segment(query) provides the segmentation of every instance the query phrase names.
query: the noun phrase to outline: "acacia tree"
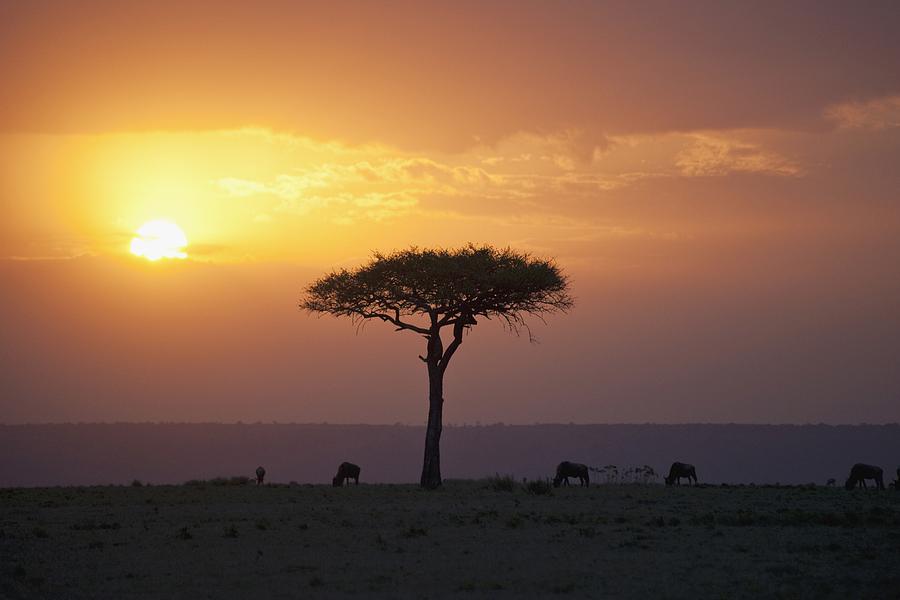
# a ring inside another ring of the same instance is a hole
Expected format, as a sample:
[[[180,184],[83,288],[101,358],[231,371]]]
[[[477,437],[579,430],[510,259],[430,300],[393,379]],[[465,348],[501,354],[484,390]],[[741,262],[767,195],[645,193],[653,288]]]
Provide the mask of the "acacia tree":
[[[477,318],[498,319],[515,333],[525,330],[532,339],[525,316],[567,310],[574,304],[568,290],[568,281],[554,261],[539,259],[518,251],[471,245],[454,250],[412,248],[388,254],[375,253],[370,262],[354,270],[335,271],[317,280],[307,287],[300,306],[310,312],[351,317],[358,325],[373,318],[393,325],[397,331],[411,331],[426,338],[426,354],[418,356],[426,365],[429,381],[429,406],[423,466],[420,485],[431,490],[441,485],[439,444],[442,430],[443,380],[448,364],[462,343],[465,331],[477,324]],[[452,338],[445,347],[440,333],[445,328],[451,328]]]

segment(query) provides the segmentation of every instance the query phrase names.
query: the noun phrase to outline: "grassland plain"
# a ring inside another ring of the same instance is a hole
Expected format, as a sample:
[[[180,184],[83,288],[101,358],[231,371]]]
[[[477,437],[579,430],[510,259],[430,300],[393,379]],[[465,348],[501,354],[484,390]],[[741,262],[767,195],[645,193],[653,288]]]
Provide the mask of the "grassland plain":
[[[665,487],[658,485],[602,485],[554,489],[551,494],[531,495],[522,486],[488,481],[448,481],[442,489],[430,493],[408,485],[362,485],[343,489],[305,485],[213,485],[41,488],[0,489],[0,596],[7,598],[307,598],[340,596],[421,598],[466,597],[540,597],[745,598],[772,597],[797,598],[900,597],[900,493],[813,487]]]

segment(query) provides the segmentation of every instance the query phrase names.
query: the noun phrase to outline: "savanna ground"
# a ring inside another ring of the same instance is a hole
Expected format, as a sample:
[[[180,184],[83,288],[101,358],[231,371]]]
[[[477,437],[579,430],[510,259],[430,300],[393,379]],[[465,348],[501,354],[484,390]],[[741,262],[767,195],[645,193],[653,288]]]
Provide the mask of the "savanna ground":
[[[142,597],[192,598],[399,597],[515,597],[526,596],[702,598],[781,597],[900,597],[900,493],[813,487],[664,487],[660,485],[602,485],[556,489],[550,495],[532,495],[511,480],[482,481],[448,481],[439,491],[427,492],[405,485],[364,485],[343,489],[304,485],[213,485],[0,489],[0,598],[119,598]]]

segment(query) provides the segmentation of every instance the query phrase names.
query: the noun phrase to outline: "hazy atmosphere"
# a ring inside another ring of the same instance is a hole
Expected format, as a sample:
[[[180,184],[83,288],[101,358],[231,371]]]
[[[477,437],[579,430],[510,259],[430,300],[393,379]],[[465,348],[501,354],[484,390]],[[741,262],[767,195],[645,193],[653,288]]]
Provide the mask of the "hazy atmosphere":
[[[446,380],[446,421],[452,423],[614,422],[879,423],[899,421],[900,259],[900,40],[894,4],[868,4],[865,11],[841,2],[640,4],[568,3],[548,11],[539,3],[367,7],[359,4],[236,6],[198,2],[34,2],[0,2],[0,76],[5,102],[0,115],[0,366],[2,422],[191,421],[421,423],[425,377],[419,365],[420,339],[374,322],[358,333],[348,321],[311,318],[297,307],[303,288],[324,271],[361,264],[375,251],[488,242],[556,259],[570,279],[576,304],[571,314],[534,325],[539,345],[512,338],[495,323],[472,329]],[[142,225],[156,220],[177,224],[180,258],[146,261],[132,242]]]

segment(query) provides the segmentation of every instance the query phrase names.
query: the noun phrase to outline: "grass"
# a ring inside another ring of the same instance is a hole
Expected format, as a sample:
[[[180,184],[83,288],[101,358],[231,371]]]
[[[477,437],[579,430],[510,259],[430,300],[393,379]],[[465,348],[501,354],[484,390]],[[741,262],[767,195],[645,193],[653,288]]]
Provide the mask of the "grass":
[[[499,492],[512,492],[516,490],[518,486],[515,478],[511,475],[503,475],[495,474],[494,476],[487,479],[487,488]]]
[[[549,480],[538,479],[526,482],[525,487],[526,492],[532,495],[548,495],[552,494],[552,485]]]
[[[246,476],[232,476],[230,477],[218,477],[206,480],[188,480],[184,485],[193,487],[216,486],[245,486],[251,483],[251,478]]]
[[[553,489],[546,481],[515,482],[509,491],[510,475],[485,480],[448,482],[441,490],[427,493],[413,486],[366,485],[347,493],[327,486],[257,486],[238,483],[109,487],[0,490],[0,569],[0,597],[196,597],[241,598],[253,595],[257,581],[264,581],[268,597],[289,598],[306,592],[313,597],[549,597],[824,597],[884,597],[900,587],[900,493],[799,486],[718,486],[669,488],[659,485],[618,484]],[[691,572],[673,587],[671,573]]]

